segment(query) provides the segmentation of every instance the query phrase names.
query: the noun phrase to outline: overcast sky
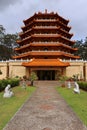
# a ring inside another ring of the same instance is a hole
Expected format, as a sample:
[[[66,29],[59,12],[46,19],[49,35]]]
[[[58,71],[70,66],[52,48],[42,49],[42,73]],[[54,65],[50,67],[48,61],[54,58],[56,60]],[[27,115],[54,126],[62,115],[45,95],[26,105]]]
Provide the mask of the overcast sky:
[[[70,32],[74,34],[73,38],[72,39],[76,40],[80,40],[85,38],[87,35],[87,0],[0,0],[0,25],[3,25],[6,30],[6,33],[13,33],[13,34],[17,32],[17,33],[22,31],[21,28],[21,26],[25,25],[23,24],[23,20],[28,18],[32,16],[34,13],[39,11],[44,12],[46,8],[50,14],[53,10],[55,14],[56,12],[61,16],[65,18],[70,20],[69,24],[72,28]]]

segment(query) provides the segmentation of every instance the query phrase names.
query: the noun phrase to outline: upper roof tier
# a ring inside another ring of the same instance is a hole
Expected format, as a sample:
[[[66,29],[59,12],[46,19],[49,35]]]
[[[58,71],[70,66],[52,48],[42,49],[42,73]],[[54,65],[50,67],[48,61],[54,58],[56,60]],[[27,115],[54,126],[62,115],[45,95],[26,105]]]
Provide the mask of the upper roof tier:
[[[47,28],[43,27],[44,28],[37,27],[39,28],[35,27],[34,27],[24,32],[20,32],[19,35],[22,39],[23,38],[28,35],[35,34],[33,33],[41,34],[43,31],[43,34],[49,33],[50,34],[56,34],[57,33],[62,34],[66,37],[70,38],[74,35],[72,34],[71,34],[68,32],[64,30],[59,26],[59,27],[52,28],[48,28],[47,26]]]
[[[67,26],[59,21],[60,20],[56,20],[55,22],[48,21],[50,22],[43,21],[45,22],[40,21],[42,22],[39,21],[38,23],[37,20],[33,20],[35,21],[31,21],[33,22],[26,25],[27,26],[23,26],[20,28],[24,31],[22,32],[25,32],[31,29],[31,28],[44,29],[42,28],[46,29],[50,28],[51,29],[55,29],[59,27],[64,28],[62,29],[68,32],[70,31],[71,27],[69,26]]]
[[[57,13],[52,12],[48,13],[46,8],[44,13],[40,12],[36,13],[31,17],[25,20],[23,20],[23,21],[26,26],[29,22],[32,22],[32,20],[37,19],[35,18],[40,19],[42,18],[43,19],[50,19],[48,18],[53,19],[58,19],[63,23],[67,25],[69,21],[69,20],[66,19],[62,17]]]

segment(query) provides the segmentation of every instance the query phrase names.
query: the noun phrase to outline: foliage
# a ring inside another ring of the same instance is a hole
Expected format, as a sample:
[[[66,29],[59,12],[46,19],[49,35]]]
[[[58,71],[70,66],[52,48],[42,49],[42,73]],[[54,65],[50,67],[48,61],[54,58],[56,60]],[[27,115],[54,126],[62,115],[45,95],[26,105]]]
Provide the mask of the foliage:
[[[12,49],[7,47],[3,45],[0,45],[0,60],[8,60],[12,58],[12,56],[14,53]],[[4,53],[3,54],[3,52],[4,52]]]
[[[1,24],[0,26],[0,44],[3,44],[4,42],[5,29]]]
[[[86,126],[87,124],[87,92],[80,90],[80,94],[77,94],[73,93],[73,88],[69,89],[65,87],[66,88],[58,87],[57,88],[58,91],[67,102],[71,107],[74,111],[79,117],[83,122]]]
[[[32,87],[33,85],[33,81],[38,79],[38,78],[35,72],[31,72],[29,79],[30,79],[31,83]]]
[[[32,72],[30,75],[30,80],[33,81],[38,79],[38,78],[35,72]]]
[[[12,48],[17,47],[16,39],[17,40],[18,39],[18,35],[16,34],[8,34],[4,35],[4,45],[8,47],[8,48]]]
[[[87,91],[87,82],[78,82],[80,88],[86,91]]]
[[[11,59],[13,57],[11,56],[15,54],[14,53],[13,48],[18,46],[18,44],[16,42],[17,39],[19,39],[17,32],[16,34],[6,34],[5,29],[1,24],[0,26],[0,60],[4,59],[3,60]],[[4,52],[4,53],[3,54],[3,52]]]
[[[14,91],[14,96],[11,98],[3,98],[3,92],[0,93],[0,130],[4,129],[3,128],[16,112],[29,97],[35,90],[35,88],[33,87],[27,87],[26,90],[22,89],[19,85],[19,87],[12,88],[13,93]]]
[[[65,81],[69,79],[68,77],[63,75],[64,76],[62,76],[58,79],[61,81]]]
[[[59,77],[59,79],[61,82],[61,86],[64,87],[65,87],[65,81],[69,79],[68,77],[63,75],[64,76]]]
[[[82,38],[81,40],[77,40],[73,47],[78,48],[78,51],[76,51],[75,55],[78,55],[82,58],[80,59],[87,60],[87,36],[83,42]]]
[[[79,80],[78,76],[79,78],[79,74],[74,74],[72,77],[72,78],[74,81],[78,81]]]
[[[0,80],[0,91],[4,90],[7,85],[10,84],[12,88],[13,87],[20,85],[19,84],[19,79],[15,78],[16,79],[6,79]]]
[[[14,79],[10,79],[8,80],[10,85],[12,86],[10,87],[14,87],[19,85],[20,80],[17,78],[12,78]]]
[[[23,78],[25,81],[27,79],[26,75],[24,75]]]

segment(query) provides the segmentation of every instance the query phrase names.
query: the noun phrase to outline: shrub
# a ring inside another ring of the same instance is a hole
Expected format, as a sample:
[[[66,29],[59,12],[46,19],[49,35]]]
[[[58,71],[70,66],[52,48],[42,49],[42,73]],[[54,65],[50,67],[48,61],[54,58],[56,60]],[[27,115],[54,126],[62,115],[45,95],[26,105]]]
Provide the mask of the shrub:
[[[9,85],[9,80],[3,79],[2,82],[3,87],[7,86],[8,83]]]
[[[80,88],[86,91],[87,91],[87,82],[78,82]]]
[[[20,80],[16,78],[14,79],[6,79],[0,80],[0,91],[4,90],[7,85],[10,84],[12,88],[13,87],[18,86],[20,81]]]
[[[35,72],[33,72],[30,74],[30,78],[29,78],[31,82],[31,86],[33,86],[33,81],[37,80],[38,78]]]
[[[12,87],[18,86],[19,84],[19,79],[15,78],[16,79],[9,79],[8,82],[11,86]]]
[[[3,86],[1,79],[0,81],[0,91],[2,91],[4,89]]]
[[[69,79],[69,77],[62,75],[64,76],[62,76],[58,79],[61,81],[65,81]]]
[[[61,86],[64,87],[65,87],[65,81],[66,81],[70,78],[68,77],[63,75],[63,77],[62,75],[59,79],[61,82]]]

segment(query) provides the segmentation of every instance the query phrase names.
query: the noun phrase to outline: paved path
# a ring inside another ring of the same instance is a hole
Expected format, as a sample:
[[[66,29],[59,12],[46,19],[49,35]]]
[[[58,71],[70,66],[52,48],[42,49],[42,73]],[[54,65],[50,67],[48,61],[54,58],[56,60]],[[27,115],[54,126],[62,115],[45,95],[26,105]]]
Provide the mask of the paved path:
[[[72,110],[61,97],[57,92],[55,89],[54,84],[50,83],[52,82],[47,83],[45,82],[42,84],[39,83],[37,86],[37,89],[35,93],[31,96],[31,98],[27,100],[27,101],[23,106],[15,115],[3,130],[87,130],[87,129],[75,114]]]

